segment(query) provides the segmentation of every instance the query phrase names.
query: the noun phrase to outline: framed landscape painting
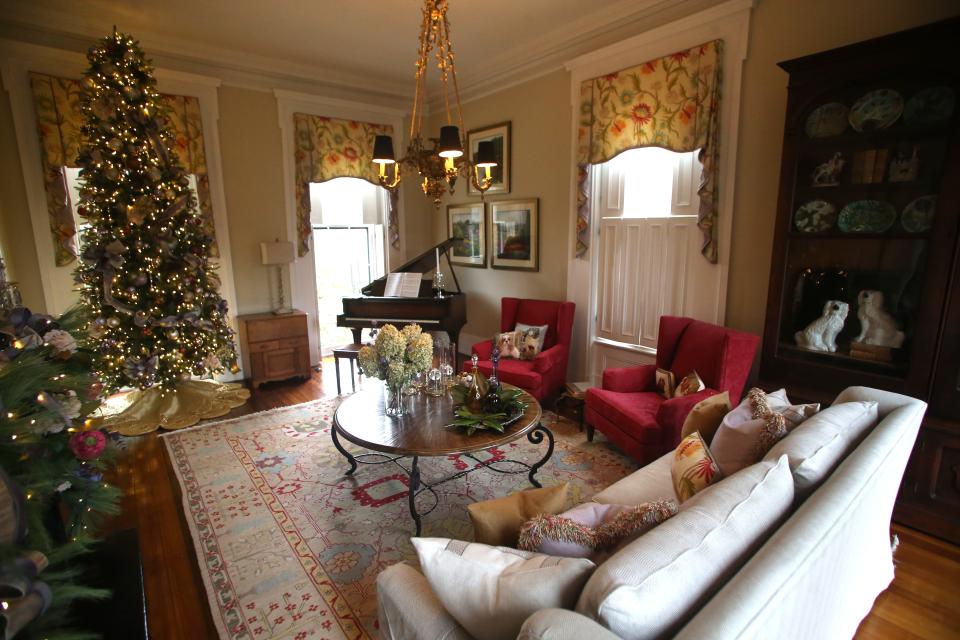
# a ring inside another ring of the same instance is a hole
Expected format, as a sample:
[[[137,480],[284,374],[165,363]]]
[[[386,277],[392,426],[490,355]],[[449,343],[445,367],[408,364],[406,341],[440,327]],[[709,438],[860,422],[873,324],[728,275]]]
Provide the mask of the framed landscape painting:
[[[497,166],[492,168],[491,173],[493,180],[487,194],[510,194],[511,138],[511,121],[501,123],[471,130],[467,133],[467,143],[470,161],[473,162],[479,143],[485,141],[493,141]],[[479,191],[474,188],[472,181],[468,181],[468,194],[473,195],[480,195]]]
[[[452,263],[458,265],[473,267],[486,268],[486,235],[485,212],[483,203],[447,205],[448,222],[448,237],[453,238],[455,242],[449,255]]]
[[[497,269],[506,269],[532,271],[539,271],[539,221],[538,198],[533,199],[494,202],[490,204],[491,212],[491,267]]]

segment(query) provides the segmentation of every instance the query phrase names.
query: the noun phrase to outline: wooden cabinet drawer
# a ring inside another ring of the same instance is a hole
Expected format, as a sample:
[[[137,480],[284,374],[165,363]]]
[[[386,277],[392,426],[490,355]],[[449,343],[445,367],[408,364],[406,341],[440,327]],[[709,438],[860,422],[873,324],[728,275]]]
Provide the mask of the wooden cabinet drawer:
[[[306,349],[308,348],[307,338],[303,337],[297,337],[293,338],[283,338],[276,341],[281,349],[289,349],[287,348],[297,349],[301,348]]]
[[[248,321],[246,329],[248,342],[252,343],[283,338],[298,337],[307,335],[306,316],[302,315],[287,317],[275,317],[265,320]]]
[[[257,342],[249,344],[248,349],[250,353],[258,353],[276,350],[276,349],[280,348],[280,340],[268,340],[270,341]]]

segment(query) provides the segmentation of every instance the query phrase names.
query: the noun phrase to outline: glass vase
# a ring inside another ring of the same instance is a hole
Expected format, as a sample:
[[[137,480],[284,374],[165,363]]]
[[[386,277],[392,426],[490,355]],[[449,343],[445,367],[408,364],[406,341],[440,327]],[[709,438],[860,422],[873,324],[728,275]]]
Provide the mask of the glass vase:
[[[403,393],[403,385],[397,385],[385,384],[384,387],[385,399],[384,397],[385,411],[386,415],[395,418],[402,418],[406,413],[406,406],[405,397]]]

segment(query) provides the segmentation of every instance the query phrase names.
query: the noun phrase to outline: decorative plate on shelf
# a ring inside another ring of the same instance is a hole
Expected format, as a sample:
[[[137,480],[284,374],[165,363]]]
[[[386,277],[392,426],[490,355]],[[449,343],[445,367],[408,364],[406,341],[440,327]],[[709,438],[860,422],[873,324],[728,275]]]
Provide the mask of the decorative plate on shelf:
[[[808,117],[805,124],[805,131],[807,136],[813,138],[820,138],[838,135],[846,130],[849,110],[847,106],[838,102],[830,102],[818,106]]]
[[[936,86],[923,89],[912,96],[907,102],[904,109],[904,122],[910,125],[932,125],[941,123],[950,119],[953,114],[955,106],[955,92],[951,87],[943,86]]]
[[[908,204],[901,213],[901,223],[904,229],[911,233],[920,233],[928,231],[932,228],[936,209],[937,195],[925,195],[917,198]]]
[[[794,218],[794,223],[797,230],[806,233],[811,233],[827,231],[833,228],[837,221],[837,211],[835,205],[823,200],[814,200],[804,204],[796,210]]]
[[[890,229],[896,220],[897,214],[893,206],[886,202],[875,200],[860,200],[848,204],[840,212],[838,220],[838,226],[841,231],[849,233],[882,233]]]
[[[857,100],[851,108],[849,115],[849,121],[854,130],[861,132],[870,131],[887,128],[897,121],[904,109],[904,103],[902,95],[898,92],[891,89],[879,89],[865,94]]]

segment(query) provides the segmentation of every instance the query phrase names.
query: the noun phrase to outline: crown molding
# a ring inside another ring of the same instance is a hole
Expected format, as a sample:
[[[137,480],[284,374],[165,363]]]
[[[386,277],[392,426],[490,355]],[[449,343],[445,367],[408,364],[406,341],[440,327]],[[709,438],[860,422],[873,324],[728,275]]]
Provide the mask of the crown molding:
[[[347,72],[316,65],[308,65],[212,46],[199,42],[171,37],[138,29],[138,41],[156,66],[184,72],[218,76],[225,84],[264,91],[280,89],[327,95],[344,99],[383,104],[398,107],[408,104],[412,98],[412,83],[376,74]],[[38,46],[82,53],[95,41],[103,36],[102,30],[78,20],[66,20],[63,14],[38,7],[34,10],[40,24],[0,16],[0,38]]]

